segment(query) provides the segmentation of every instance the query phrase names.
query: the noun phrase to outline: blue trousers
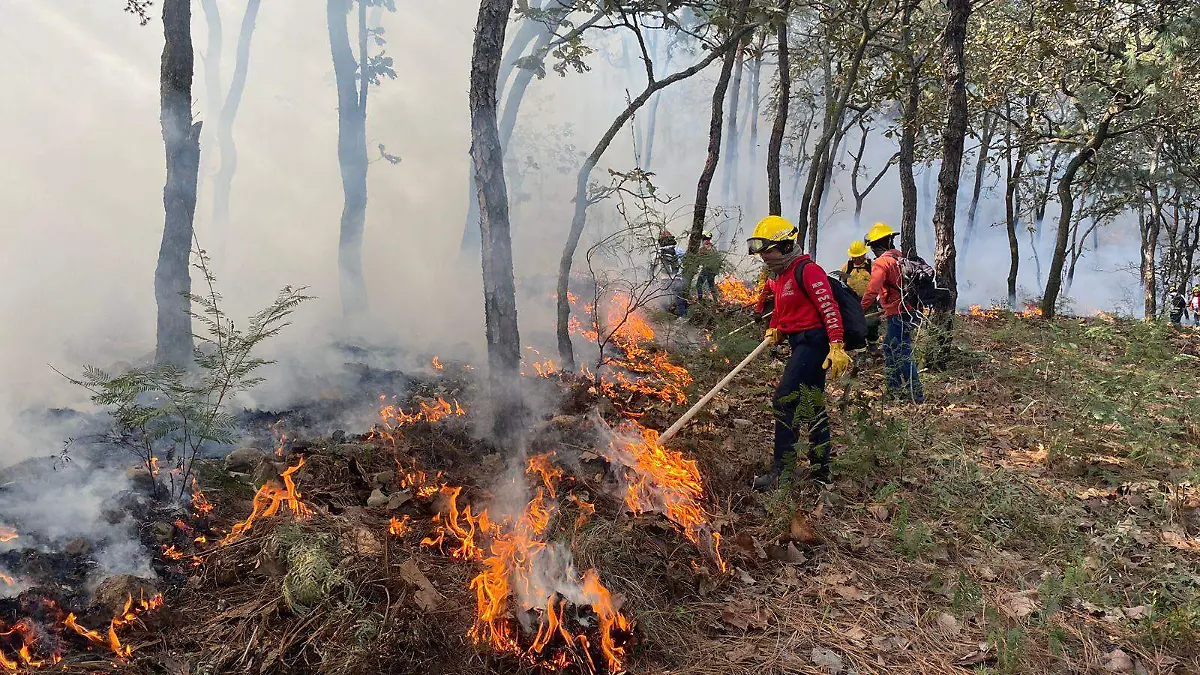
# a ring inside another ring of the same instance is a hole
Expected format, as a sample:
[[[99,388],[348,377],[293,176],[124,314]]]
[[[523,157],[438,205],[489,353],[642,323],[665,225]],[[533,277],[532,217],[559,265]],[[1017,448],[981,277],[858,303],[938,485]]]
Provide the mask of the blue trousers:
[[[895,396],[900,396],[919,403],[924,401],[923,389],[919,379],[917,363],[913,355],[913,332],[916,324],[902,315],[887,317],[887,326],[883,349],[885,372],[888,393]]]
[[[828,465],[831,432],[825,402],[826,371],[821,367],[829,352],[828,338],[823,328],[787,335],[791,350],[791,354],[773,398],[775,416],[774,445],[774,471],[781,474],[789,458],[794,460],[801,426],[808,427],[808,459],[813,466]]]
[[[705,290],[709,290],[714,302],[719,302],[719,298],[716,283],[716,271],[701,269],[697,278],[697,291],[698,299],[703,301]]]

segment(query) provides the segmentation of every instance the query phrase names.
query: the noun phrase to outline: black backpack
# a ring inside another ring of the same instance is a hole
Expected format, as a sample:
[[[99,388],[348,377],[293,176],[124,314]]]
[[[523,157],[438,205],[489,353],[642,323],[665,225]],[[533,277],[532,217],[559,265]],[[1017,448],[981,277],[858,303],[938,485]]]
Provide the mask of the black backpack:
[[[911,255],[902,255],[898,260],[901,273],[901,300],[903,306],[919,310],[928,307],[934,308],[944,305],[949,299],[948,290],[938,287],[935,273],[932,267],[918,255]]]
[[[827,274],[827,279],[839,308],[843,325],[843,340],[846,350],[864,349],[867,345],[867,321],[861,306],[861,300],[850,287],[837,277]],[[804,266],[808,264],[811,260],[802,263],[795,268],[795,278],[800,289],[805,288],[801,279]]]

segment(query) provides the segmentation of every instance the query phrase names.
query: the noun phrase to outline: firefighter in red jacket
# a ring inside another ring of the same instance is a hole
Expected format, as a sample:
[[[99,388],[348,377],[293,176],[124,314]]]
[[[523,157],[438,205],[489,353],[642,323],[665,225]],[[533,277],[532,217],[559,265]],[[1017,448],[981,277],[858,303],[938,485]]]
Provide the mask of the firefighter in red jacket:
[[[893,244],[898,233],[885,223],[878,222],[868,232],[864,239],[875,254],[870,281],[861,301],[864,312],[878,300],[884,311],[886,330],[883,347],[886,387],[886,397],[897,400],[924,403],[924,395],[913,350],[913,336],[916,326],[916,311],[903,301],[903,275],[900,262],[903,255]]]
[[[749,253],[760,256],[774,277],[773,282],[767,285],[759,304],[760,313],[771,294],[774,307],[766,337],[776,342],[788,341],[791,353],[773,398],[775,417],[773,466],[771,472],[754,480],[754,489],[769,490],[795,459],[799,438],[798,429],[802,424],[808,428],[808,453],[812,478],[822,482],[830,481],[830,427],[824,399],[826,369],[835,380],[848,370],[851,360],[843,345],[842,317],[825,271],[797,248],[798,229],[780,216],[769,216],[758,223],[748,241]]]

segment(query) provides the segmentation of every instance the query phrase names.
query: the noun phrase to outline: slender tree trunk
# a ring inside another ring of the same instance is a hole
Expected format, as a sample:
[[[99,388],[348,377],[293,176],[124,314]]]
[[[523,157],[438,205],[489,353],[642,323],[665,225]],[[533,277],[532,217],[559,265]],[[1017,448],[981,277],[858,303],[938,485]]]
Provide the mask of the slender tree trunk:
[[[1016,162],[1013,161],[1011,123],[1006,123],[1006,171],[1005,210],[1010,259],[1010,263],[1007,281],[1008,305],[1011,310],[1017,310],[1017,283],[1020,259],[1018,234],[1017,230],[1019,214],[1019,191],[1026,152],[1025,135],[1022,131],[1017,152]]]
[[[980,145],[978,153],[971,199],[962,251],[964,258],[968,258],[970,245],[975,231],[979,203],[988,162],[991,142],[999,120],[999,116],[985,113],[981,125]]]
[[[199,141],[202,124],[192,122],[192,90],[194,59],[191,31],[191,0],[163,0],[164,47],[161,59],[160,84],[161,125],[166,157],[166,177],[164,189],[165,224],[155,275],[155,293],[157,308],[156,363],[187,367],[192,363],[194,341],[191,327],[190,300],[191,285],[189,264],[192,247],[200,153]]]
[[[505,31],[514,0],[481,0],[472,55],[469,97],[472,131],[471,151],[480,205],[482,236],[482,265],[486,335],[489,359],[489,378],[493,411],[493,431],[499,439],[509,439],[521,427],[519,388],[516,381],[519,375],[520,353],[514,273],[509,225],[509,205],[504,173],[503,150],[497,118],[497,80],[503,51]]]
[[[1097,152],[1107,138],[1114,117],[1121,110],[1110,110],[1101,120],[1093,135],[1068,162],[1058,183],[1057,192],[1061,206],[1054,252],[1042,299],[1042,315],[1048,319],[1054,317],[1058,298],[1061,287],[1072,214],[1074,203],[1072,191],[1072,185],[1076,175],[1087,159]]]
[[[727,51],[724,56],[721,71],[715,86],[712,101],[707,158],[698,181],[696,198],[694,203],[693,220],[687,250],[687,257],[693,260],[701,244],[707,213],[710,189],[720,158],[725,102],[729,87],[731,76],[740,50],[736,48]],[[741,0],[737,7],[735,26],[744,26],[750,0]],[[730,118],[731,124],[736,117],[736,109]],[[690,282],[691,272],[688,276]]]
[[[1146,233],[1145,241],[1142,247],[1142,255],[1144,299],[1145,320],[1152,321],[1158,316],[1157,303],[1157,245],[1161,230],[1162,220],[1162,209],[1160,200],[1155,186],[1150,186],[1150,199],[1151,211],[1147,225],[1145,229]]]
[[[950,292],[945,304],[934,308],[934,323],[939,329],[935,335],[937,348],[931,351],[929,362],[930,367],[944,366],[949,355],[957,301],[956,246],[955,228],[959,187],[965,139],[968,128],[968,102],[966,93],[965,46],[967,25],[971,10],[971,0],[948,0],[949,18],[943,37],[942,65],[945,90],[948,94],[946,105],[946,123],[942,146],[942,160],[938,182],[938,194],[933,216],[935,243],[934,270],[940,286]]]
[[[902,12],[902,45],[907,63],[905,86],[905,97],[902,109],[901,134],[899,143],[898,167],[901,192],[901,249],[907,253],[916,255],[917,251],[916,222],[917,218],[917,191],[914,172],[916,142],[919,124],[920,74],[925,59],[918,60],[912,52],[912,16],[918,6],[916,0],[906,0]]]
[[[830,147],[840,129],[850,95],[855,87],[866,49],[874,32],[870,25],[870,2],[866,2],[860,16],[860,35],[848,67],[827,110],[821,135],[814,150],[807,181],[801,200],[800,216],[798,226],[800,239],[809,238],[808,251],[815,255],[819,213],[828,173],[828,155]]]
[[[344,315],[349,317],[365,315],[367,308],[367,297],[362,265],[362,252],[367,200],[367,166],[365,119],[366,77],[361,87],[355,85],[358,69],[348,36],[348,16],[350,9],[350,0],[328,0],[327,15],[331,49],[338,95],[338,152],[344,196],[344,206],[341,218],[338,257],[341,301]]]
[[[201,55],[205,74],[206,102],[207,106],[206,115],[207,119],[218,119],[224,98],[224,92],[222,84],[223,38],[223,28],[221,15],[217,0],[201,0],[200,4],[206,20],[207,32],[206,52]],[[209,147],[209,136],[214,129],[210,128],[205,130],[202,146]],[[208,172],[208,166],[201,175]],[[220,263],[220,256],[215,260]]]
[[[237,166],[238,156],[233,134],[233,127],[243,95],[247,78],[251,44],[261,0],[248,0],[239,35],[235,60],[235,66],[229,90],[221,107],[216,132],[219,148],[220,164],[215,176],[213,188],[213,219],[216,232],[218,260],[222,260],[228,237],[230,198],[233,179]]]
[[[788,19],[790,11],[790,0],[780,0],[781,13],[777,27],[779,92],[776,113],[768,148],[766,172],[768,177],[769,215],[782,216],[782,207],[780,166],[782,145],[786,129],[790,102],[790,91],[791,77],[789,59],[788,34]]]
[[[1034,232],[1035,240],[1039,242],[1042,232],[1045,215],[1050,197],[1050,192],[1057,163],[1059,159],[1062,148],[1056,145],[1052,150],[1046,174],[1043,188],[1038,195],[1038,200],[1035,206]]]
[[[740,137],[737,121],[744,68],[745,52],[744,46],[738,46],[732,82],[732,91],[729,95],[728,126],[728,135],[726,139],[725,161],[723,172],[723,183],[722,200],[726,206],[732,206],[737,189],[738,152]]]
[[[731,38],[718,46],[695,65],[664,78],[648,82],[646,87],[638,97],[629,102],[625,109],[616,118],[585,160],[577,175],[574,215],[560,260],[556,299],[556,324],[559,355],[564,368],[573,370],[576,366],[569,328],[570,304],[567,296],[574,256],[586,224],[586,209],[590,205],[587,190],[591,173],[612,141],[628,121],[656,93],[675,83],[691,77],[736,46],[755,26],[741,26]]]
[[[751,67],[751,79],[749,101],[751,111],[749,117],[748,165],[752,167],[757,166],[758,156],[758,135],[760,108],[760,93],[761,71],[763,58],[761,48],[758,56],[754,61]],[[749,172],[743,206],[753,212],[754,196],[755,198],[757,172],[753,170]]]

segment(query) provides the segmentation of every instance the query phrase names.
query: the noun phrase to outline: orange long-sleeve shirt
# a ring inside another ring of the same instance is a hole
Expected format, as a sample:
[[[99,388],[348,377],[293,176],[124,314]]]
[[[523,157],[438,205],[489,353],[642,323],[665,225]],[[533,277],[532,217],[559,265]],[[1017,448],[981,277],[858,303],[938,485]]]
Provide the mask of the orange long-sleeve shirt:
[[[861,299],[862,307],[865,313],[878,299],[883,309],[886,317],[901,315],[901,297],[902,277],[900,265],[901,251],[892,249],[877,257],[872,264],[871,278],[867,288]]]

